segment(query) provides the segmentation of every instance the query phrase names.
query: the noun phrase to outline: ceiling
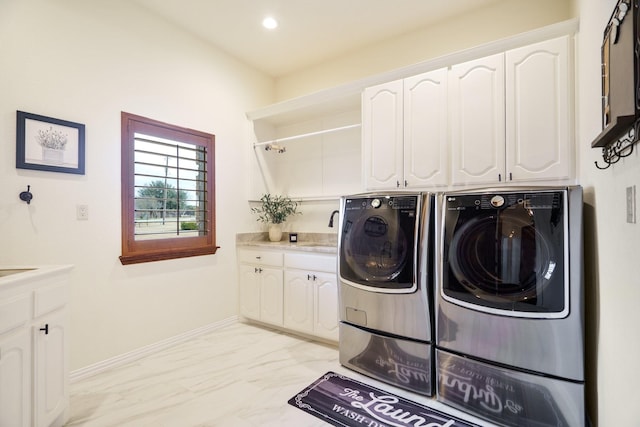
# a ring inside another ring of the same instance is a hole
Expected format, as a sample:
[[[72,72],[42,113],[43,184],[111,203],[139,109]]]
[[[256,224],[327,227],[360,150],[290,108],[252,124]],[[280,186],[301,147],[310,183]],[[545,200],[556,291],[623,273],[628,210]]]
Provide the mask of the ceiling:
[[[279,77],[346,54],[351,51],[443,21],[458,14],[466,13],[501,0],[134,0],[139,5],[257,69],[274,77]],[[266,15],[273,15],[281,25],[275,30],[266,30],[260,25]]]

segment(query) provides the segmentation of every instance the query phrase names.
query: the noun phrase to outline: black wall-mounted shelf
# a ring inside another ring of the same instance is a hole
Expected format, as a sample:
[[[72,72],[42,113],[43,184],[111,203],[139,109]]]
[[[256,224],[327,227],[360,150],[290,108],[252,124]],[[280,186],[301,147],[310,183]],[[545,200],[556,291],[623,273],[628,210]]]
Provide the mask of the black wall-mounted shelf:
[[[621,159],[629,156],[633,153],[635,144],[638,142],[640,134],[640,119],[637,119],[624,135],[617,140],[609,143],[609,144],[602,148],[602,156],[606,166],[600,166],[597,161],[595,163],[596,168],[603,170],[608,168],[613,164],[617,163]]]
[[[601,49],[602,85],[602,110],[603,130],[592,143],[592,148],[601,148],[605,167],[595,162],[597,169],[606,169],[632,153],[640,134],[640,0],[618,0],[603,34],[603,41]]]

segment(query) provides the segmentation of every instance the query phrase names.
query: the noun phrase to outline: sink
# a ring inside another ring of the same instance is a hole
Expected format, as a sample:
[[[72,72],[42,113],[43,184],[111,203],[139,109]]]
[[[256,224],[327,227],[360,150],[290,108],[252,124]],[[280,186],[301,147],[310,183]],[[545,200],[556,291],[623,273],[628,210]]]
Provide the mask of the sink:
[[[36,268],[16,268],[12,269],[0,269],[0,277],[3,277],[15,274],[17,274],[34,270]]]

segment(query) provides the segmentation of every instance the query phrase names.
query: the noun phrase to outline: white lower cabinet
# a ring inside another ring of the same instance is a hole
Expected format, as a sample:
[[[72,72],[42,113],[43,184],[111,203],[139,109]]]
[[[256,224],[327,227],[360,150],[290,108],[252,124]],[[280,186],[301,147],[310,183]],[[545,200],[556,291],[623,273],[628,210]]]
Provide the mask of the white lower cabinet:
[[[27,330],[23,330],[0,340],[0,426],[6,426],[27,427],[31,426],[30,412],[31,404],[31,364],[30,338]]]
[[[316,276],[312,274],[295,270],[286,270],[284,277],[284,326],[291,329],[311,334],[314,328],[314,296],[315,280]]]
[[[336,263],[336,256],[295,253],[285,253],[284,306],[284,327],[334,341],[338,341],[338,307]]]
[[[244,317],[327,340],[338,341],[338,308],[336,255],[332,255],[276,251],[270,250],[238,249],[240,280],[240,312]]]
[[[314,295],[314,334],[321,337],[334,341],[338,341],[338,298],[337,273],[318,273],[317,277]]]
[[[283,274],[282,265],[283,254],[279,252],[252,250],[238,250],[238,254],[240,278],[239,284],[240,290],[240,313],[247,318],[279,326],[283,325]]]
[[[66,352],[67,317],[66,312],[59,310],[44,317],[33,327],[34,341],[34,426],[50,426],[58,416],[68,405],[68,397],[66,375],[68,371]]]
[[[68,419],[69,396],[68,339],[68,272],[71,267],[53,268],[51,275],[34,273],[18,273],[24,275],[24,280],[16,276],[12,282],[7,281],[0,288],[0,426],[33,427],[56,427],[64,425]]]

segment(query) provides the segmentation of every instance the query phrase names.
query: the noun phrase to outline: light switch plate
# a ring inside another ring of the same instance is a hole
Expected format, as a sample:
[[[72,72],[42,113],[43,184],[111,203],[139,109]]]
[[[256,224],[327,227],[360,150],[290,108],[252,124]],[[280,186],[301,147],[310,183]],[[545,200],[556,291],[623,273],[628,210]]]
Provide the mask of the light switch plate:
[[[88,220],[88,205],[77,205],[76,208],[77,220]]]
[[[627,219],[627,223],[636,223],[636,189],[635,185],[626,188],[626,205]]]

